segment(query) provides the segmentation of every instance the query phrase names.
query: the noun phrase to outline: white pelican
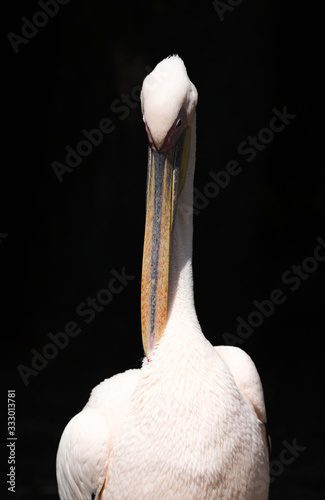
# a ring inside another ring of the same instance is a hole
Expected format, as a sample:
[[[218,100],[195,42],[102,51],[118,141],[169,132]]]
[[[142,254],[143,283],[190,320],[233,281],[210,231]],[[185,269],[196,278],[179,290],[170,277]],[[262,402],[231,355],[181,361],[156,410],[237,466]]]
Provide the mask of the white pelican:
[[[266,417],[262,386],[254,364],[249,356],[239,348],[225,346],[213,347],[202,333],[194,307],[191,259],[192,253],[192,196],[195,161],[197,90],[188,77],[183,61],[177,55],[162,60],[144,80],[141,97],[143,117],[149,141],[146,220],[143,262],[141,309],[143,344],[146,355],[141,369],[133,369],[107,379],[94,388],[84,409],[69,422],[61,438],[57,456],[57,473],[59,493],[62,500],[172,500],[246,500],[267,499],[269,482],[268,449],[264,423]]]

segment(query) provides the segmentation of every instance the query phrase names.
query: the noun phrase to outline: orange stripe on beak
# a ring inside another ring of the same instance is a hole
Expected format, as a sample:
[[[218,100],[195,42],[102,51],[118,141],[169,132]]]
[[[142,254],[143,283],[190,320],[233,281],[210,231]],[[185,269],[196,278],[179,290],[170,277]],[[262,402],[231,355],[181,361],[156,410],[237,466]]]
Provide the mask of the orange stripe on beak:
[[[161,153],[150,150],[147,187],[147,198],[146,221],[143,260],[141,306],[142,334],[144,349],[149,358],[155,346],[162,336],[165,328],[167,311],[169,269],[169,259],[173,205],[173,159],[169,157],[174,152]]]
[[[178,192],[182,187],[186,171],[189,149],[190,128],[187,127],[175,146],[161,153],[149,148],[146,209],[146,220],[142,271],[141,312],[142,336],[144,349],[148,359],[164,333],[166,324],[168,297],[169,265],[171,236],[176,208]]]

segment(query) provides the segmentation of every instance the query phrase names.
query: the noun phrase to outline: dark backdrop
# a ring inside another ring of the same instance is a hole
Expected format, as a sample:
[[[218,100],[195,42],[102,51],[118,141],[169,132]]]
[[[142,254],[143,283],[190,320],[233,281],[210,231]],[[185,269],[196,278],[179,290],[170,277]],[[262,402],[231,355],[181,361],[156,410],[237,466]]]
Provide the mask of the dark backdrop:
[[[322,374],[324,319],[324,247],[319,253],[319,261],[310,259],[320,243],[315,238],[325,238],[325,210],[323,144],[324,125],[320,102],[323,93],[321,15],[316,3],[300,5],[292,1],[199,1],[109,2],[101,0],[72,0],[52,9],[52,18],[47,21],[41,2],[23,0],[7,5],[3,31],[4,61],[2,80],[3,117],[0,216],[1,335],[4,375],[1,413],[6,424],[6,390],[16,390],[16,498],[33,499],[56,498],[55,459],[59,438],[68,420],[86,404],[91,389],[104,378],[139,365],[143,354],[140,329],[140,282],[144,222],[147,143],[139,103],[139,90],[146,73],[169,54],[178,53],[185,62],[190,77],[199,90],[197,129],[198,133],[194,230],[194,277],[197,312],[205,335],[214,345],[232,341],[253,356],[263,383],[272,440],[270,499],[324,499],[323,458],[324,419]],[[122,288],[101,311],[81,316],[84,301],[100,292],[102,300],[111,300],[104,291],[115,272],[128,275]],[[225,181],[218,195],[206,186],[232,159],[241,167],[240,174]],[[83,149],[84,157],[69,158],[79,164],[57,175],[52,162],[66,163],[67,147]],[[97,130],[100,124],[108,131],[88,153],[83,131]],[[49,333],[66,342],[60,333],[66,329],[75,334],[64,349],[52,350]],[[288,116],[283,127],[272,135],[269,127],[278,112]],[[237,336],[238,324],[249,319],[254,326],[247,330],[246,339]],[[259,137],[256,148],[247,153],[248,136]],[[265,302],[271,296],[283,300],[273,308]],[[31,360],[45,349],[49,361]],[[257,303],[264,305],[265,316],[254,314]],[[8,474],[7,449],[4,458],[4,471]],[[5,427],[2,434],[4,446],[7,436]],[[3,498],[14,497],[6,489]]]

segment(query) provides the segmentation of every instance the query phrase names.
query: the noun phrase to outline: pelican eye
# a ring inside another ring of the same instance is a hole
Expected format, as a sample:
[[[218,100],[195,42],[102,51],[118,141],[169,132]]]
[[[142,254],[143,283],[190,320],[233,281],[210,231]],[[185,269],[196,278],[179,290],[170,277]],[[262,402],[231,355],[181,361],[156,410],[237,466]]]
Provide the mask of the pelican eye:
[[[181,119],[178,119],[176,123],[176,128],[179,128],[180,127],[182,122]]]

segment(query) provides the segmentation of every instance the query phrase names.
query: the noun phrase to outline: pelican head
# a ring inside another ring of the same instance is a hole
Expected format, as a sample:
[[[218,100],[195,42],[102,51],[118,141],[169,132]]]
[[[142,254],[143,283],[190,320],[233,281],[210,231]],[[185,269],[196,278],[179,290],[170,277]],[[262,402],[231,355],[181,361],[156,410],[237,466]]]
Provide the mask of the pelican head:
[[[182,60],[177,56],[172,56],[161,61],[149,75],[144,79],[141,96],[142,111],[150,146],[154,151],[165,151],[174,145],[184,129],[191,124],[196,106],[197,102],[197,90],[190,80],[187,74],[186,68]]]
[[[177,199],[184,185],[189,160],[191,133],[197,101],[197,90],[188,77],[184,63],[178,56],[171,56],[160,62],[144,80],[141,95],[142,112],[149,143],[145,235],[143,257],[141,303],[141,315],[143,344],[148,360],[164,332],[167,314],[170,246],[177,204]]]

